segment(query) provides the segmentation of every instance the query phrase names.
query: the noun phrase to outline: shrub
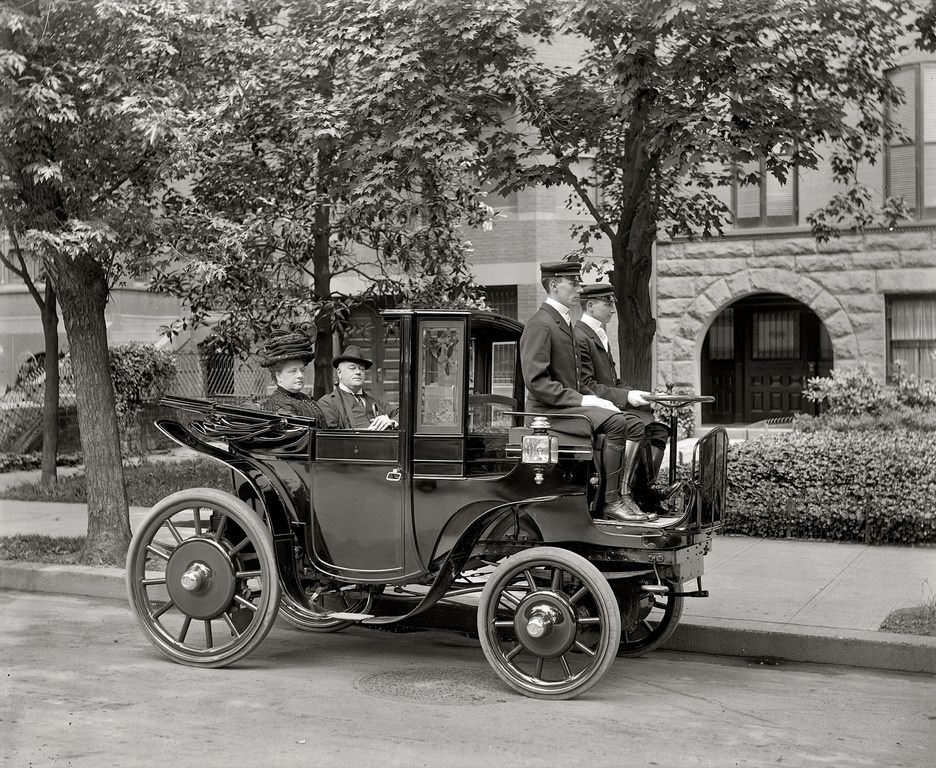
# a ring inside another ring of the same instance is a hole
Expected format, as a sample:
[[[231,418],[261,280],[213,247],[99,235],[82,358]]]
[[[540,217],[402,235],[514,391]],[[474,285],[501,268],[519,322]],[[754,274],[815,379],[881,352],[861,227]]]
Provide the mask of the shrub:
[[[41,468],[41,453],[37,452],[21,453],[0,453],[0,473],[25,470],[32,470]],[[83,462],[82,454],[78,453],[59,453],[56,458],[56,466],[74,466]]]
[[[936,410],[936,382],[925,381],[915,374],[907,373],[900,362],[895,362],[892,368],[892,375],[897,401],[902,406],[912,408]]]
[[[895,544],[936,543],[936,434],[896,428],[890,431],[870,430],[839,431],[830,429],[765,436],[729,447],[728,504],[724,520],[726,532],[756,536],[813,538]]]
[[[794,431],[807,433],[828,430],[839,432],[858,431],[881,431],[904,430],[909,431],[936,432],[936,409],[926,409],[915,407],[901,407],[877,414],[841,415],[824,413],[816,418],[805,414],[795,414],[792,424]]]
[[[816,377],[808,379],[803,395],[808,401],[826,404],[826,412],[832,415],[878,414],[893,409],[897,406],[897,398],[894,390],[875,380],[867,363],[862,362],[856,368],[844,370],[834,369],[829,377]]]
[[[173,381],[178,371],[172,351],[156,348],[151,345],[138,342],[127,343],[110,348],[110,362],[116,397],[116,409],[119,416],[124,419],[132,418],[145,403],[157,401]]]

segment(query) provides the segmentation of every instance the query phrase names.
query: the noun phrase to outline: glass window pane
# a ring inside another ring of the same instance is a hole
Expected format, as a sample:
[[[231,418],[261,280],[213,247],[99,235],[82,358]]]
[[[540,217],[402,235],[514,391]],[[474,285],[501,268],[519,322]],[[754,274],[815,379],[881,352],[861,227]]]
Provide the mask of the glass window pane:
[[[800,357],[800,344],[799,313],[795,311],[768,311],[753,313],[753,339],[752,358],[757,360],[780,359],[796,359]]]
[[[710,360],[729,360],[734,358],[734,308],[728,308],[716,318],[709,332],[708,338],[709,344],[708,351]]]
[[[448,434],[461,432],[461,416],[463,408],[462,373],[464,350],[464,322],[422,321],[420,325],[419,362],[417,388],[417,432]]]

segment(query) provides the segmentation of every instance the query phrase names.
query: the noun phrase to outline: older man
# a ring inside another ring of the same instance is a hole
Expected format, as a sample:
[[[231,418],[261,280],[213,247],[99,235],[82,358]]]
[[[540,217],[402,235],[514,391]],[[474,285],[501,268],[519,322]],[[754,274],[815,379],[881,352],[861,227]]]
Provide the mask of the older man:
[[[553,427],[556,431],[579,435],[594,433],[604,435],[601,459],[606,480],[604,514],[607,519],[626,522],[641,522],[657,519],[656,513],[644,513],[634,501],[632,492],[639,464],[644,430],[644,423],[633,414],[623,413],[608,399],[601,397],[584,383],[579,350],[574,338],[569,310],[578,299],[581,292],[580,264],[576,262],[556,262],[541,265],[541,282],[547,293],[546,301],[526,324],[521,338],[519,351],[524,381],[530,396],[526,407],[529,411],[551,414],[584,415],[588,421],[574,418],[553,420]],[[631,405],[638,406],[648,402],[635,390],[630,399]]]
[[[333,391],[320,398],[318,403],[324,414],[326,426],[332,429],[357,429],[379,431],[399,428],[397,419],[399,408],[392,408],[386,403],[364,391],[365,372],[373,366],[372,361],[364,357],[360,348],[352,345],[346,348],[343,354],[334,357],[332,363],[337,373],[338,382]]]
[[[612,285],[600,283],[583,287],[580,298],[583,313],[580,320],[575,324],[574,331],[581,360],[583,383],[598,395],[610,401],[623,411],[639,418],[644,423],[647,449],[643,463],[646,468],[644,482],[638,484],[642,495],[649,501],[656,503],[668,498],[678,486],[652,487],[658,475],[669,436],[668,426],[654,420],[653,414],[648,405],[635,407],[631,399],[632,389],[625,385],[618,376],[614,359],[611,354],[610,341],[606,331],[607,324],[615,314],[615,300]],[[649,393],[637,390],[641,400]]]

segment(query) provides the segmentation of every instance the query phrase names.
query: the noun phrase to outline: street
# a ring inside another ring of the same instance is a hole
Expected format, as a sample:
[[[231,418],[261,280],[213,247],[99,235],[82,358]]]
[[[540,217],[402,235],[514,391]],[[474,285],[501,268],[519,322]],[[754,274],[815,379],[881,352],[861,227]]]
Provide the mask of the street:
[[[325,766],[333,765],[416,766],[645,766],[930,766],[936,742],[936,681],[930,677],[815,665],[783,664],[665,652],[635,660],[619,659],[598,685],[581,699],[555,702],[532,700],[513,693],[493,675],[475,639],[436,630],[394,633],[355,628],[331,635],[303,633],[279,622],[255,654],[233,667],[219,670],[190,669],[165,660],[142,636],[128,607],[121,602],[4,591],[0,592],[2,691],[0,695],[0,762],[4,766],[149,766],[180,758],[192,765]]]

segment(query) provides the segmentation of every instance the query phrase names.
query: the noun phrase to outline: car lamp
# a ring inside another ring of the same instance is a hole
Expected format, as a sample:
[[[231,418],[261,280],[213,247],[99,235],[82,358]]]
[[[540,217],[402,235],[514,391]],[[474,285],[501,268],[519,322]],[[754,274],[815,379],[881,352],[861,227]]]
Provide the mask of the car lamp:
[[[548,433],[550,426],[549,419],[541,415],[533,418],[531,425],[533,433],[522,438],[522,463],[531,465],[534,471],[534,482],[539,485],[543,483],[545,470],[548,465],[558,463],[558,438]]]

